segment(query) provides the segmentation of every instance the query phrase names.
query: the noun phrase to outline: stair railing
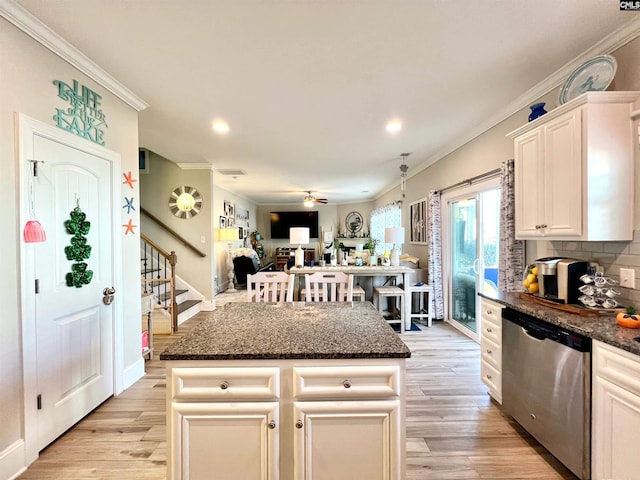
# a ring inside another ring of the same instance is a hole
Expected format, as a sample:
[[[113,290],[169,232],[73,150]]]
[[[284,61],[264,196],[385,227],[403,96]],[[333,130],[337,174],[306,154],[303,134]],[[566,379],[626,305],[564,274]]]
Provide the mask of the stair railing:
[[[144,293],[152,293],[156,298],[157,304],[162,308],[169,312],[171,320],[171,332],[174,333],[178,331],[178,316],[175,289],[175,269],[177,262],[177,256],[174,251],[167,252],[145,235],[141,233],[141,246],[142,278]]]

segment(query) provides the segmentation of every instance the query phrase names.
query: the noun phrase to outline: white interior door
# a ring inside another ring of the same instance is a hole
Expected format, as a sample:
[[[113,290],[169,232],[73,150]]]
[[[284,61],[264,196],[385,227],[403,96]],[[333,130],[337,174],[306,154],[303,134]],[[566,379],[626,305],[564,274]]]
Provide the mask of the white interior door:
[[[33,176],[33,192],[36,217],[45,229],[47,238],[44,243],[30,244],[23,251],[32,270],[25,275],[34,277],[33,292],[24,292],[25,303],[34,302],[25,312],[34,316],[26,319],[25,338],[25,402],[29,407],[36,403],[30,448],[40,450],[114,393],[114,345],[113,338],[115,315],[114,306],[103,303],[103,289],[114,286],[114,235],[117,230],[113,224],[113,161],[81,148],[62,131],[55,138],[29,129],[21,130],[21,144],[26,145],[30,159],[38,160],[37,176]],[[91,281],[78,287],[68,286],[66,278],[76,261],[67,259],[64,248],[71,244],[72,235],[68,233],[64,223],[77,205],[91,224],[85,241],[91,247],[90,258],[83,260],[93,273]],[[32,385],[36,398],[29,398]],[[32,377],[28,376],[33,366]]]

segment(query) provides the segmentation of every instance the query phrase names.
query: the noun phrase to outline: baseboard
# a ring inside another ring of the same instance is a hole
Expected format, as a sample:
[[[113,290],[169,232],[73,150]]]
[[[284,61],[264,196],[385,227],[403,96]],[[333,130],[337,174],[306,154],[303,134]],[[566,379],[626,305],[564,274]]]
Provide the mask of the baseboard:
[[[25,449],[24,440],[20,439],[15,442],[6,449],[0,453],[0,478],[2,479],[13,480],[18,478],[27,468],[24,464],[25,458]]]
[[[124,391],[140,379],[145,376],[145,360],[141,357],[140,359],[130,366],[124,370],[123,375],[123,385]]]
[[[215,302],[212,298],[211,300],[203,300],[201,304],[201,311],[211,311],[215,310]]]

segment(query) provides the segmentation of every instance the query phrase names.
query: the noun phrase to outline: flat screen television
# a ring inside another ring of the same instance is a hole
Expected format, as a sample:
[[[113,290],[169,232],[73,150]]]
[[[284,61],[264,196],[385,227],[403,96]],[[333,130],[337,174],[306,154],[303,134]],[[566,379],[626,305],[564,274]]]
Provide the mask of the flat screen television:
[[[281,211],[277,212],[270,212],[271,239],[289,239],[289,228],[294,227],[308,227],[310,230],[310,238],[318,238],[318,211]]]

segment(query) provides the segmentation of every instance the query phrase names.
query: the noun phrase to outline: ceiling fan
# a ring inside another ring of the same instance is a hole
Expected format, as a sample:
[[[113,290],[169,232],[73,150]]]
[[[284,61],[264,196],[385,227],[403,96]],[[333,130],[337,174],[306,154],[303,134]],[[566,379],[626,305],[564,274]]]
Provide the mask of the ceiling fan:
[[[311,191],[307,191],[307,195],[305,195],[303,203],[304,203],[304,206],[308,207],[312,207],[314,203],[326,204],[328,203],[328,199],[324,198],[316,198],[311,195]]]

